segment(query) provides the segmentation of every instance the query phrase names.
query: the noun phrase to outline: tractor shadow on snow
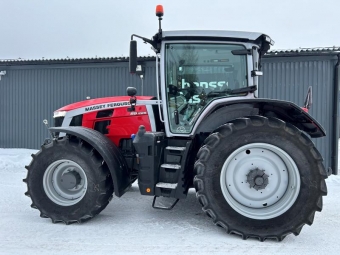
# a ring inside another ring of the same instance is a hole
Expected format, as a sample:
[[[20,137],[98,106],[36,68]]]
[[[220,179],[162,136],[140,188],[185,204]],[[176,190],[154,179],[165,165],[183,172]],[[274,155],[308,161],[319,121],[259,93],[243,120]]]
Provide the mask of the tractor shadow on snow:
[[[137,183],[134,183],[132,187],[120,198],[114,197],[107,207],[98,215],[88,222],[84,223],[92,226],[97,225],[104,225],[122,229],[127,228],[126,222],[134,222],[138,223],[137,229],[145,231],[152,229],[168,229],[170,228],[174,230],[174,234],[179,232],[186,231],[197,234],[207,234],[208,231],[217,238],[227,238],[231,241],[244,241],[237,235],[233,234],[229,235],[225,230],[214,225],[211,220],[202,210],[201,206],[196,198],[195,189],[190,189],[186,199],[181,199],[172,210],[161,210],[152,208],[153,197],[140,195]],[[170,206],[174,198],[157,198],[156,204],[162,206]],[[259,239],[249,238],[248,241],[258,242]],[[276,243],[276,241],[268,239],[266,242],[272,242]],[[288,236],[284,241],[291,240]]]

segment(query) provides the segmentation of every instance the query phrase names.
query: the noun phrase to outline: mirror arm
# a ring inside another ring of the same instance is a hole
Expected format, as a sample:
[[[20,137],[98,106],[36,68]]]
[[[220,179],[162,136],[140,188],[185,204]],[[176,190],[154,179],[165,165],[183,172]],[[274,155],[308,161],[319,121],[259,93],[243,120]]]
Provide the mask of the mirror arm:
[[[142,39],[145,43],[149,43],[150,44],[155,48],[157,47],[157,42],[156,42],[153,40],[148,39],[144,37],[134,34],[131,35],[131,39],[132,41],[134,36],[135,37]]]

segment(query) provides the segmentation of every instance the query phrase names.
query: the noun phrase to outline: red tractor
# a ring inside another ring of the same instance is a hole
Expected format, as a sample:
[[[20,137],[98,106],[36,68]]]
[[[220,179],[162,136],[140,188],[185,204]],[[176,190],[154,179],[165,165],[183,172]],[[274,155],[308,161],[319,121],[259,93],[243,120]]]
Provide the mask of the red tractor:
[[[325,180],[327,174],[322,163],[323,159],[310,138],[326,136],[323,127],[304,109],[291,102],[257,98],[258,75],[262,75],[260,60],[274,42],[267,35],[260,33],[228,31],[162,31],[161,26],[163,11],[162,6],[157,6],[156,13],[159,19],[159,30],[152,39],[131,35],[151,44],[156,54],[157,96],[136,96],[136,88],[127,88],[128,96],[100,98],[83,101],[66,106],[54,112],[55,127],[49,128],[52,138],[46,140],[27,168],[27,194],[32,200],[32,207],[38,209],[41,217],[50,218],[53,223],[62,222],[68,224],[87,221],[95,216],[106,207],[114,194],[120,198],[137,178],[141,195],[154,196],[153,208],[172,209],[179,199],[185,199],[190,188],[195,187],[198,201],[216,225],[224,228],[229,233],[239,234],[243,239],[254,237],[262,241],[270,237],[280,241],[290,233],[298,235],[305,224],[312,225],[315,212],[322,210],[322,197],[327,194]],[[137,43],[132,39],[130,46],[130,72],[136,72],[137,58]],[[169,207],[158,207],[156,197],[172,197],[175,202]]]

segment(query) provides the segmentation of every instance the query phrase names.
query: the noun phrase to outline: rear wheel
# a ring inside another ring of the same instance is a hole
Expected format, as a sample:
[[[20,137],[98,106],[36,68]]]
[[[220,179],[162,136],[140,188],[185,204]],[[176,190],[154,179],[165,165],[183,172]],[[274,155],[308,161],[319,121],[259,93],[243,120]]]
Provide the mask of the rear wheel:
[[[111,177],[108,168],[102,158],[90,145],[78,138],[67,136],[59,140],[55,140],[49,144],[43,145],[41,150],[37,154],[32,155],[33,159],[28,167],[26,167],[28,171],[27,176],[24,180],[27,184],[28,190],[25,194],[31,197],[32,201],[32,207],[38,209],[41,213],[41,217],[47,218],[51,218],[54,223],[61,222],[68,224],[76,222],[82,222],[91,219],[106,207],[112,197],[113,187]]]
[[[295,127],[275,118],[268,119],[260,116],[238,119],[221,127],[208,137],[199,152],[195,168],[197,174],[194,180],[197,196],[203,206],[203,210],[213,219],[215,224],[225,228],[228,232],[240,235],[245,239],[255,237],[262,241],[267,238],[281,240],[290,233],[299,234],[304,224],[312,224],[315,212],[322,210],[322,196],[327,194],[326,184],[324,180],[327,176],[322,163],[322,158],[312,142],[307,136]]]

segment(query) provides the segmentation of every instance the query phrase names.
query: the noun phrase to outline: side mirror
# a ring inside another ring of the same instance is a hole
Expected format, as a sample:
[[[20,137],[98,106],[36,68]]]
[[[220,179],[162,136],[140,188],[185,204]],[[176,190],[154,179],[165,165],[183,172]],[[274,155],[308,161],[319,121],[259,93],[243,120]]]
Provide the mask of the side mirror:
[[[134,87],[128,87],[126,91],[127,91],[127,95],[131,97],[135,96],[137,93],[137,89]]]
[[[136,73],[137,61],[137,42],[135,40],[131,40],[130,42],[130,46],[129,63],[129,72],[132,73]]]

